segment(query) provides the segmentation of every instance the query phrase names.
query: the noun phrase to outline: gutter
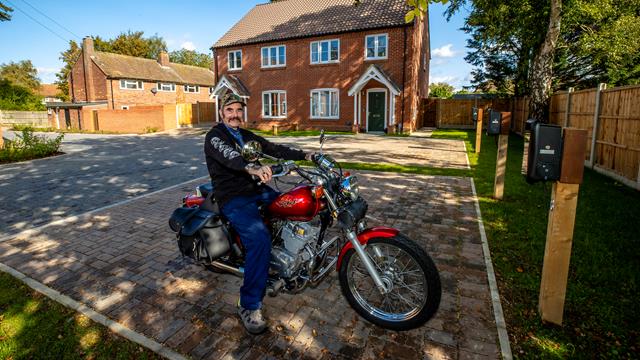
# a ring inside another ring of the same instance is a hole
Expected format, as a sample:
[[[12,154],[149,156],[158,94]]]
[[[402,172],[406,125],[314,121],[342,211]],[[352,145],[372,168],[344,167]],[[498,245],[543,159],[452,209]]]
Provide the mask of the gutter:
[[[403,59],[402,82],[402,104],[401,119],[399,133],[403,134],[403,129],[405,118],[405,93],[406,71],[406,59],[407,55],[406,53],[407,31],[407,27],[404,27],[403,32]]]

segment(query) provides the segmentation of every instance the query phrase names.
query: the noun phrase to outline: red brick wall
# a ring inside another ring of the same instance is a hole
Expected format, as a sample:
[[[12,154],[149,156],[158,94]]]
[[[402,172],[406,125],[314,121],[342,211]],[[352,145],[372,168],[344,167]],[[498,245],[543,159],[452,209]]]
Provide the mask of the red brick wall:
[[[108,79],[110,96],[113,89],[113,101],[109,98],[109,107],[118,110],[125,105],[132,107],[137,106],[154,104],[189,103],[204,102],[211,101],[209,98],[209,86],[200,86],[200,93],[184,93],[182,84],[176,84],[176,88],[175,92],[158,91],[155,95],[150,90],[157,87],[157,82],[152,82],[144,81],[143,90],[136,90],[120,89],[120,81],[117,79]]]
[[[112,109],[97,110],[98,118],[98,130],[103,131],[119,132],[124,133],[143,133],[152,128],[156,131],[161,131],[165,130],[165,115],[164,106],[161,105],[157,106],[140,106],[126,110],[110,110]],[[175,122],[175,110],[172,114]],[[171,115],[169,110],[166,115]]]
[[[232,74],[238,76],[250,92],[251,97],[248,102],[249,127],[269,127],[276,123],[288,128],[297,122],[301,128],[327,128],[345,130],[351,130],[354,116],[353,104],[354,97],[348,95],[348,91],[371,64],[378,64],[402,90],[403,86],[403,65],[410,66],[410,58],[403,64],[403,53],[411,54],[413,26],[396,28],[382,29],[277,42],[216,49],[216,55],[218,66],[218,77],[223,74]],[[339,120],[324,120],[310,119],[310,90],[317,88],[338,88],[340,101]],[[287,92],[288,111],[286,120],[277,120],[261,119],[262,92],[268,90],[283,90]],[[313,41],[340,38],[340,62],[336,64],[318,65],[310,65],[310,43]],[[388,33],[388,58],[384,60],[364,61],[365,35]],[[262,46],[272,46],[286,44],[286,68],[261,69],[261,51]],[[228,71],[227,52],[242,49],[242,71]],[[410,73],[405,73],[405,119],[408,119],[410,102],[408,98],[411,81]],[[400,121],[402,114],[402,94],[396,98],[396,122]],[[364,128],[366,116],[361,116]],[[365,95],[361,106],[366,106]]]

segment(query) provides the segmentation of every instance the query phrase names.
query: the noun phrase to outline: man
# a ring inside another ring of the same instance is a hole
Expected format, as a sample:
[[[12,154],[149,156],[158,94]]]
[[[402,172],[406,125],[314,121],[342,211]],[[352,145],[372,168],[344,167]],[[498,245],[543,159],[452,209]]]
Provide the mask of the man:
[[[241,149],[245,142],[253,140],[260,142],[264,153],[280,158],[291,160],[311,159],[312,154],[275,144],[240,127],[244,114],[245,100],[232,93],[228,93],[222,99],[219,112],[222,122],[211,129],[205,137],[204,149],[208,168],[214,187],[214,195],[224,215],[239,235],[246,252],[243,284],[240,290],[240,297],[238,313],[247,331],[253,334],[260,334],[268,328],[261,311],[262,303],[266,290],[271,248],[271,238],[269,230],[260,217],[258,205],[271,203],[277,197],[278,193],[264,184],[272,178],[271,167],[249,164],[241,155]]]

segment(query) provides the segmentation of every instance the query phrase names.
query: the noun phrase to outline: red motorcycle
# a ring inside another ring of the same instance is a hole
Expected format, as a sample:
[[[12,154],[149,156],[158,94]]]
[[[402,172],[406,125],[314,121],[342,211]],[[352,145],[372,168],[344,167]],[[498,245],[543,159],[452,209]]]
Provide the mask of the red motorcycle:
[[[271,230],[272,246],[267,295],[274,296],[281,292],[295,294],[310,286],[317,286],[333,268],[337,270],[342,293],[354,310],[367,320],[383,328],[395,330],[408,330],[421,326],[435,314],[440,303],[441,289],[439,274],[432,260],[423,248],[394,228],[384,227],[366,228],[367,202],[359,195],[358,178],[343,171],[337,162],[328,155],[322,153],[322,146],[326,138],[323,131],[320,137],[320,154],[313,159],[314,167],[301,167],[292,162],[273,158],[263,153],[258,142],[249,142],[243,147],[242,156],[252,162],[264,158],[274,161],[272,168],[274,181],[291,173],[297,173],[302,181],[290,190],[281,194],[274,202],[262,209],[264,221]],[[183,206],[175,210],[169,222],[176,235],[181,253],[212,270],[227,272],[242,276],[244,263],[243,248],[239,238],[221,213],[212,195],[212,184],[205,184],[197,187],[195,195],[188,195],[183,200]]]

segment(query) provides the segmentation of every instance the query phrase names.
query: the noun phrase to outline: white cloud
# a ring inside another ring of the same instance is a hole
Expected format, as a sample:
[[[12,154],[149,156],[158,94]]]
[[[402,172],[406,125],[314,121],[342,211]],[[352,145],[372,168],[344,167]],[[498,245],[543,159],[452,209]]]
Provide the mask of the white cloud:
[[[455,56],[456,54],[457,53],[452,50],[453,44],[447,44],[443,46],[435,49],[434,49],[432,53],[434,57],[447,58],[451,58]]]
[[[181,44],[181,48],[192,51],[196,49],[195,45],[190,41],[186,41]]]
[[[41,67],[37,67],[36,69],[38,73],[38,77],[40,78],[41,82],[46,84],[51,83],[53,83],[56,79],[55,74],[61,69],[55,68]]]
[[[436,83],[443,82],[451,84],[451,83],[459,81],[459,78],[455,76],[435,76],[430,78],[430,83]]]

